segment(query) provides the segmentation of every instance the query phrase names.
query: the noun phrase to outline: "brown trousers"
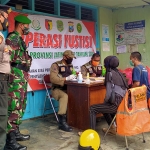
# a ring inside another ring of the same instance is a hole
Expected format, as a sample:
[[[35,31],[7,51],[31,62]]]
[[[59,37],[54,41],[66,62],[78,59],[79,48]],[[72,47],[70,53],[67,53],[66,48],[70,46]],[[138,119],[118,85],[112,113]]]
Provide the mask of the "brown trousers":
[[[56,88],[57,89],[52,90],[52,97],[57,100],[59,101],[59,107],[58,114],[62,115],[65,114],[66,114],[68,101],[68,96],[65,92],[61,90]]]

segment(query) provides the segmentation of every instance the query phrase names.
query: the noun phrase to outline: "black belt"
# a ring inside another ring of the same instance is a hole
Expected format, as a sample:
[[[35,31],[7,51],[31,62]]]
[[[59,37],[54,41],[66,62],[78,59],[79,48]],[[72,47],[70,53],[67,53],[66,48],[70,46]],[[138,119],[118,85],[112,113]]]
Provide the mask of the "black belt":
[[[64,85],[63,87],[59,85],[53,85],[52,88],[52,90],[57,89],[63,90],[67,90],[67,85]]]
[[[63,90],[63,87],[61,86],[52,86],[52,90],[57,89]]]
[[[11,63],[11,66],[14,67],[15,67],[26,72],[30,71],[29,70],[29,67],[26,66],[26,64],[21,64],[15,63]]]
[[[9,81],[9,74],[1,73],[0,74],[0,81]]]

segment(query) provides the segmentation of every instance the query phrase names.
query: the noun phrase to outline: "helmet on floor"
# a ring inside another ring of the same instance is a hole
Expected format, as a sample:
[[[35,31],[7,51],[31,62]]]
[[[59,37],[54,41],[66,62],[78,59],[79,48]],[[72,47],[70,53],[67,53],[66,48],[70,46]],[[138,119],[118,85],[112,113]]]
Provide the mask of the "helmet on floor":
[[[85,130],[81,135],[79,140],[79,144],[78,149],[81,150],[99,150],[100,144],[100,138],[98,134],[95,130],[89,129],[87,130]]]

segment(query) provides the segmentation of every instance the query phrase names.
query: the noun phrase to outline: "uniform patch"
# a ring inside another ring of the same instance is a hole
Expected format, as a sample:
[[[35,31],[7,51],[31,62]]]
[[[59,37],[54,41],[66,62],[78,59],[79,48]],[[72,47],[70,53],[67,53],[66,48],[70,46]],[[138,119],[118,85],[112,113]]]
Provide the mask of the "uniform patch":
[[[73,67],[70,67],[71,72],[73,69]]]
[[[61,67],[60,71],[61,69],[61,72],[65,72],[65,67]]]
[[[0,34],[0,45],[3,41],[3,38]]]
[[[4,48],[4,52],[9,52],[8,47],[6,45]]]
[[[98,70],[102,70],[101,67],[98,67]]]
[[[89,68],[89,72],[92,73],[93,73],[93,72],[92,68]]]

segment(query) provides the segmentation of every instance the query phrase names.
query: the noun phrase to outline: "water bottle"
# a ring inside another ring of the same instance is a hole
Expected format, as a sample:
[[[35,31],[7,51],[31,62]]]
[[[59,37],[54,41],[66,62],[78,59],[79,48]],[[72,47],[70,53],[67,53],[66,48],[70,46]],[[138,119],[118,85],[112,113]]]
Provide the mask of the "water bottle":
[[[79,72],[78,77],[78,83],[82,83],[82,79],[83,80],[81,72]]]

